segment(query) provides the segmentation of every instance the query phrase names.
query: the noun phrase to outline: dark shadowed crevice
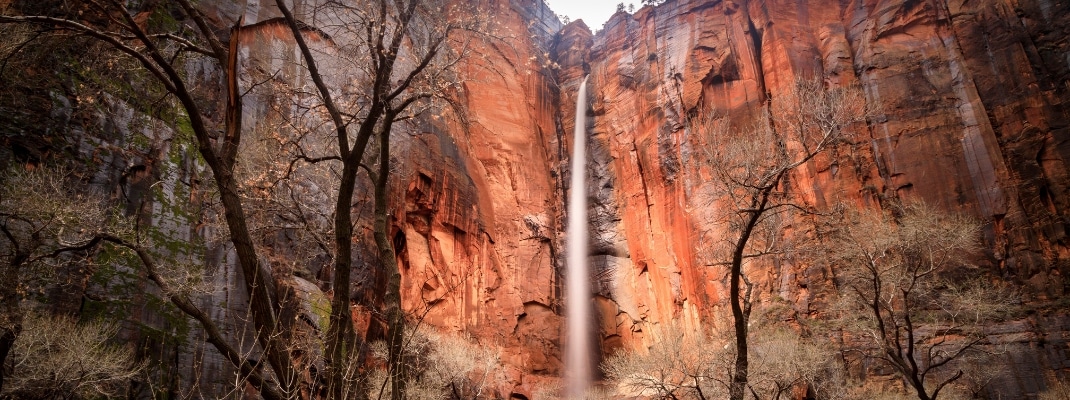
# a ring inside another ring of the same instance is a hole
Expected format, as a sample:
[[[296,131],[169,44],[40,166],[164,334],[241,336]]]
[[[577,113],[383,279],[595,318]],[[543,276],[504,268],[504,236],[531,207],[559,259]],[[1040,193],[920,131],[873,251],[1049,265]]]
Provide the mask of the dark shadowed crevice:
[[[751,37],[756,65],[756,69],[759,87],[759,91],[761,96],[760,100],[764,102],[769,96],[763,68],[762,40],[763,32],[757,28],[752,18],[748,17],[748,33]]]

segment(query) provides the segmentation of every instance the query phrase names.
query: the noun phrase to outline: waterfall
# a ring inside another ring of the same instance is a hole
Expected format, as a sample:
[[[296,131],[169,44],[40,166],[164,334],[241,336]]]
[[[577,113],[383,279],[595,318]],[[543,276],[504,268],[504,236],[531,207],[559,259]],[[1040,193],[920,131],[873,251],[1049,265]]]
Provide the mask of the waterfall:
[[[566,346],[565,375],[567,392],[566,399],[583,399],[591,380],[590,339],[591,314],[589,302],[590,296],[589,275],[587,266],[588,236],[585,143],[586,139],[587,77],[585,77],[578,89],[575,120],[569,201],[567,235],[566,312],[567,339]]]

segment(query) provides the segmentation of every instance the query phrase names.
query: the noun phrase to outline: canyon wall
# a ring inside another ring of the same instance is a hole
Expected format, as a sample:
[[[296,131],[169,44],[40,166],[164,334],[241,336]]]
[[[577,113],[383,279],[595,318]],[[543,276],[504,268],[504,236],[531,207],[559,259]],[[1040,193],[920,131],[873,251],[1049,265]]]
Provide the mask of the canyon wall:
[[[1070,273],[1067,200],[1070,165],[1068,6],[1049,2],[881,1],[671,1],[633,13],[616,13],[597,35],[575,24],[564,27],[557,44],[562,88],[572,87],[586,74],[591,74],[594,150],[589,173],[595,241],[604,245],[592,253],[604,354],[618,348],[638,348],[657,340],[655,326],[674,320],[707,327],[727,315],[727,267],[710,258],[711,243],[724,234],[704,213],[709,166],[700,165],[706,140],[689,127],[689,118],[711,110],[739,114],[787,92],[796,79],[820,79],[829,86],[860,85],[877,112],[866,126],[853,127],[850,142],[794,171],[789,185],[797,202],[821,209],[845,202],[877,209],[890,201],[925,202],[943,210],[968,214],[984,220],[985,264],[997,276],[1021,286],[1036,314],[1000,326],[993,341],[1011,344],[1003,358],[1010,370],[989,392],[1017,398],[1041,389],[1045,378],[1067,372],[1067,313],[1061,308]],[[831,289],[829,267],[787,258],[748,270],[761,303],[786,299],[793,319],[818,317]],[[797,220],[785,228],[800,233],[808,228]],[[572,119],[562,104],[565,129]]]
[[[495,23],[497,40],[478,41],[461,69],[464,120],[429,114],[394,133],[391,228],[403,278],[402,297],[410,316],[443,331],[470,334],[480,344],[500,349],[504,366],[490,391],[504,398],[516,393],[529,399],[552,390],[561,374],[563,237],[569,143],[577,85],[589,73],[589,183],[592,279],[600,355],[643,348],[658,340],[658,327],[677,321],[689,327],[715,327],[726,317],[727,270],[711,257],[711,245],[725,233],[707,217],[709,168],[701,161],[710,144],[690,127],[689,119],[711,110],[743,116],[786,92],[797,79],[818,78],[830,86],[860,85],[877,112],[868,123],[851,127],[851,141],[801,167],[790,178],[791,193],[799,203],[822,209],[844,202],[876,209],[895,201],[923,201],[944,210],[966,213],[985,221],[983,268],[1023,289],[1030,312],[992,328],[993,341],[1008,344],[998,359],[1011,370],[992,387],[1005,398],[1021,398],[1044,388],[1046,378],[1065,377],[1070,365],[1070,315],[1066,310],[1070,262],[1070,3],[1043,0],[867,0],[739,1],[675,0],[615,15],[596,33],[579,21],[563,26],[541,0],[489,0],[478,3]],[[271,1],[201,1],[199,6],[219,28],[245,18],[241,42],[242,66],[248,74],[245,120],[251,139],[245,141],[253,166],[273,160],[258,143],[284,129],[281,109],[294,106],[292,99],[252,89],[260,72],[302,88],[309,85],[294,44]],[[142,123],[154,153],[136,157],[120,154],[131,144],[89,137],[70,139],[81,156],[104,159],[94,184],[114,186],[131,207],[160,180],[169,190],[165,202],[196,202],[205,194],[182,188],[200,174],[191,148],[171,144],[174,128]],[[828,265],[789,258],[748,267],[761,305],[774,301],[789,305],[788,322],[820,317],[833,289]],[[331,296],[325,259],[290,236],[278,235],[259,243],[281,289],[297,294],[311,328],[322,328],[325,298]],[[247,303],[238,270],[225,243],[203,254],[214,289],[200,301],[231,338],[249,336],[242,322]],[[377,289],[369,207],[361,208],[370,185],[362,181],[356,213],[366,217],[357,224],[353,306],[356,323],[374,340],[374,318],[361,294]],[[195,333],[174,354],[180,376],[210,398],[229,385],[226,362]],[[321,170],[309,169],[301,203],[330,214],[330,184]],[[210,224],[191,218],[160,223],[181,232],[180,238],[217,236]],[[211,83],[219,71],[193,64],[186,71]],[[137,311],[149,324],[167,325],[147,306]],[[345,87],[344,74],[328,72],[331,87]],[[316,48],[328,55],[336,43],[319,39]],[[805,219],[786,226],[792,232],[807,232]],[[35,151],[46,144],[5,141]],[[296,5],[299,16],[313,9],[311,2]],[[134,114],[127,106],[114,114]]]
[[[441,109],[426,113],[413,124],[400,124],[392,136],[391,231],[403,279],[402,297],[412,322],[454,334],[467,334],[484,346],[499,349],[504,368],[490,378],[492,396],[507,397],[512,393],[551,392],[562,371],[560,348],[562,330],[559,247],[561,227],[561,174],[556,164],[564,159],[558,137],[558,96],[548,51],[561,22],[540,0],[474,2],[493,24],[491,37],[482,37],[471,43],[470,55],[459,69],[464,120]],[[249,27],[241,40],[249,71],[282,71],[276,78],[312,89],[303,69],[283,66],[297,59],[296,47],[286,30],[273,22],[280,16],[274,6],[256,6],[251,3],[223,3],[211,11],[221,21],[235,21],[242,12]],[[355,263],[361,271],[354,273],[353,286],[357,294],[380,290],[375,249],[371,241],[369,181],[362,181],[354,211],[364,217],[358,224]],[[256,121],[253,136],[285,129],[278,110],[290,107],[289,100],[271,93],[246,97],[247,120]],[[330,295],[327,269],[314,269],[311,278],[294,277],[298,292],[308,293],[304,299]],[[376,335],[373,305],[358,296],[353,299],[356,324],[373,340],[382,340],[382,327]],[[342,88],[348,83],[344,64],[327,64],[328,86]],[[329,63],[344,32],[326,32],[330,40],[318,43]],[[297,6],[296,12],[311,20],[315,2]],[[275,273],[289,261],[284,256],[272,264]],[[331,201],[316,204],[329,214]]]
[[[434,115],[395,133],[392,233],[403,275],[403,300],[410,315],[443,331],[469,334],[480,344],[500,349],[505,368],[495,377],[494,394],[534,397],[552,390],[562,372],[562,276],[567,167],[576,88],[590,74],[588,196],[590,200],[592,281],[600,357],[621,350],[637,350],[658,340],[659,328],[675,321],[691,328],[715,328],[727,317],[727,269],[712,257],[712,244],[726,233],[709,218],[709,167],[701,161],[709,143],[689,126],[689,119],[712,110],[744,116],[787,91],[796,79],[822,79],[828,86],[860,85],[877,112],[867,125],[851,127],[851,141],[799,168],[789,180],[797,202],[823,210],[843,202],[878,209],[889,202],[923,201],[944,210],[967,213],[985,221],[985,269],[1023,288],[1033,313],[994,328],[993,340],[1010,346],[999,358],[1013,372],[1001,377],[990,393],[1015,398],[1043,389],[1045,379],[1065,374],[1070,365],[1070,319],[1063,308],[1070,265],[1070,125],[1070,20],[1070,7],[1061,3],[890,1],[675,1],[613,16],[596,35],[579,20],[564,27],[540,0],[481,2],[496,22],[500,41],[481,41],[462,69],[466,123]],[[749,267],[759,304],[788,303],[787,321],[820,318],[833,289],[828,265],[786,258]],[[298,57],[287,32],[266,22],[278,17],[276,9],[253,2],[217,2],[205,6],[223,27],[243,15],[250,26],[243,42],[249,70],[284,71],[281,79],[307,85],[303,70],[285,65]],[[244,308],[232,268],[221,255],[220,289],[203,304],[228,304],[216,310],[218,318],[232,321]],[[365,233],[355,244],[361,269],[352,282],[357,292],[375,290],[374,246],[370,245],[370,225],[359,223]],[[310,304],[330,293],[325,270],[311,267],[288,283]],[[258,121],[257,133],[277,129],[271,111],[288,101],[267,95],[246,100],[247,120]],[[199,346],[186,364],[190,378],[219,376],[224,361]],[[354,316],[364,331],[374,331],[369,305],[354,298]],[[283,250],[272,261],[273,272],[287,271],[293,252]],[[809,229],[801,218],[785,228],[804,233]],[[344,86],[344,76],[336,74],[333,85]]]

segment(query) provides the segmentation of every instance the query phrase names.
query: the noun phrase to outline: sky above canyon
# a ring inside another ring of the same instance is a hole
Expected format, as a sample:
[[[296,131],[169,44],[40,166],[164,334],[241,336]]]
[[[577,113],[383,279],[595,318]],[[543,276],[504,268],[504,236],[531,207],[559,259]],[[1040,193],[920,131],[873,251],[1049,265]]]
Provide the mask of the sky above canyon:
[[[582,19],[588,27],[594,30],[600,29],[603,25],[616,10],[616,5],[623,0],[545,0],[551,10],[560,15],[566,15],[572,20]],[[630,0],[637,8],[641,7],[641,1],[637,0]],[[627,5],[630,1],[623,1]]]

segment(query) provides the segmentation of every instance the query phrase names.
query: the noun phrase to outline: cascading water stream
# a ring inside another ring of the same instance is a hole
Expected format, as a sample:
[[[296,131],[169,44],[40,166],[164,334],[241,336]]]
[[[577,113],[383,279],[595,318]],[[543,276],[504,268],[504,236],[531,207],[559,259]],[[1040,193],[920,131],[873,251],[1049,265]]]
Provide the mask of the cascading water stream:
[[[583,399],[590,383],[591,374],[589,341],[590,335],[589,328],[591,319],[588,301],[590,297],[589,276],[587,264],[588,236],[586,173],[586,89],[588,76],[586,76],[578,88],[571,170],[567,233],[566,314],[567,337],[565,371],[567,387],[567,399]]]

